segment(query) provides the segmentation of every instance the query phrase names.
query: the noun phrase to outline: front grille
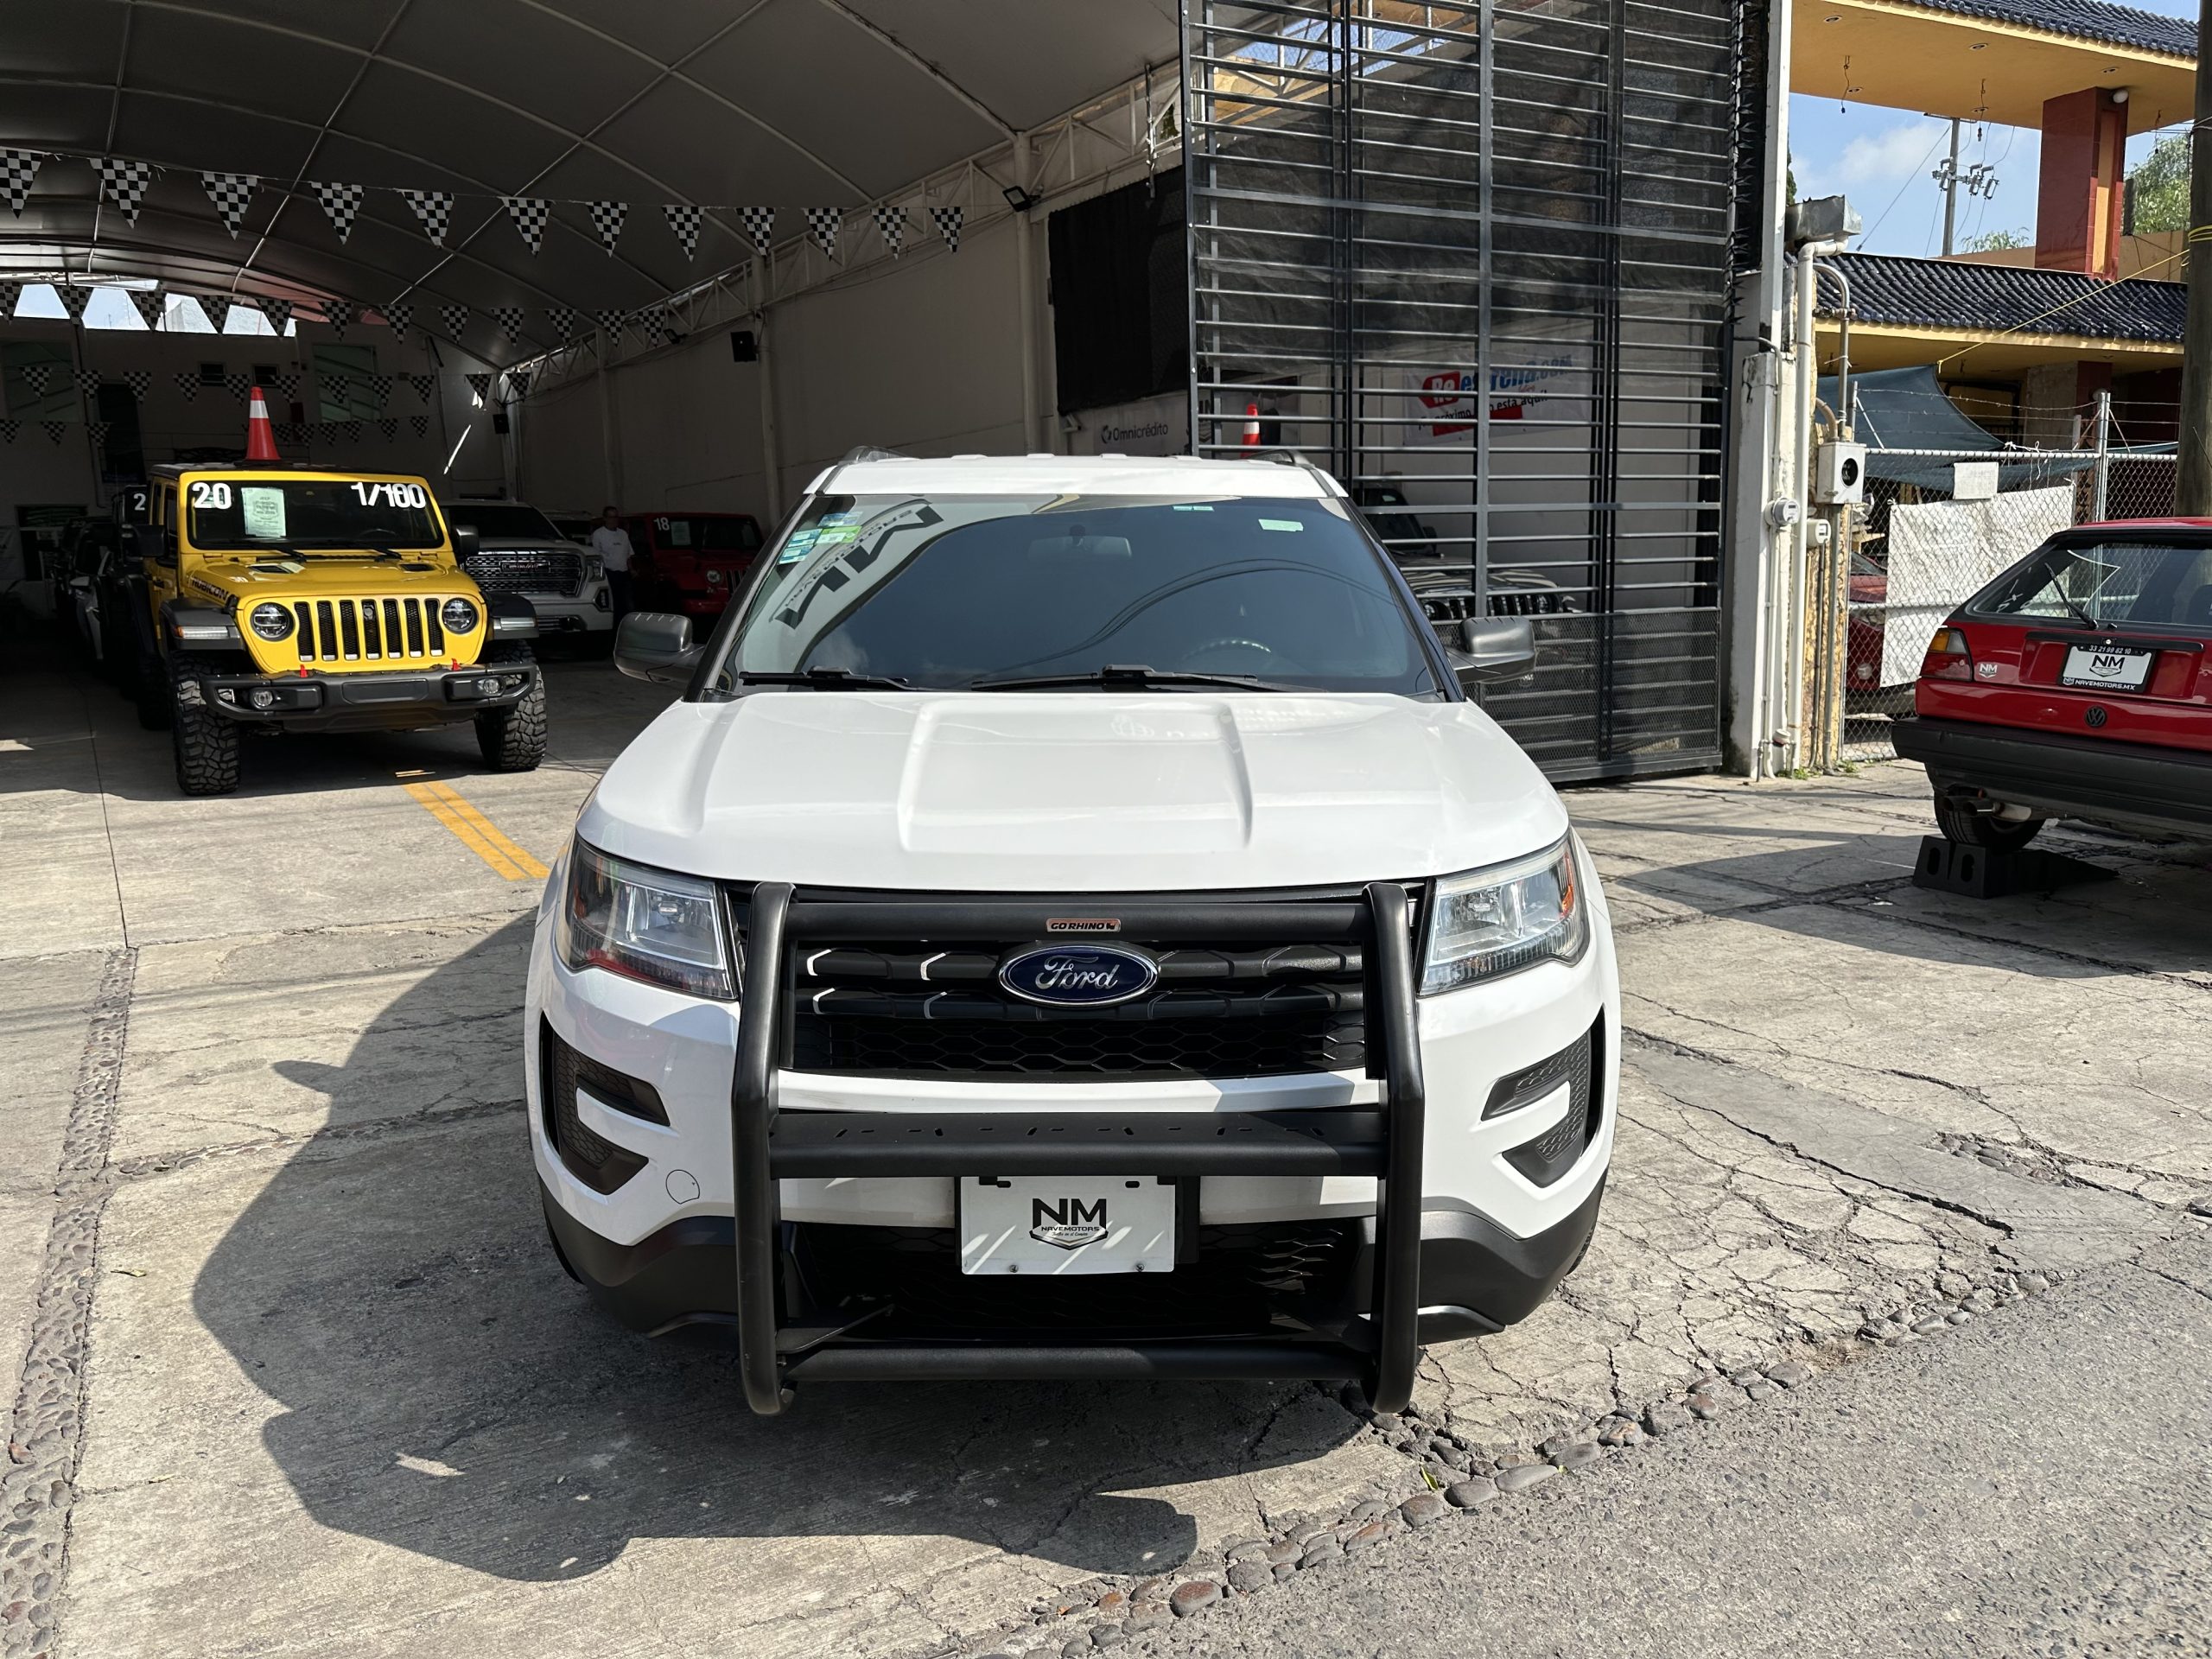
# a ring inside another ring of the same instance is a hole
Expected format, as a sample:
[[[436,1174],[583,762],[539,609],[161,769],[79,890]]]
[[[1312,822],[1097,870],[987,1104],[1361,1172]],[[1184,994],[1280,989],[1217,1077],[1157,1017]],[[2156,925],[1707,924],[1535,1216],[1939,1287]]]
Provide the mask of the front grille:
[[[1000,960],[1032,945],[1019,940],[1002,946],[934,950],[908,944],[808,951],[792,965],[795,995],[791,1065],[798,1071],[980,1078],[1025,1075],[1239,1078],[1365,1068],[1363,963],[1357,949],[1318,945],[1247,950],[1174,948],[1158,951],[1159,981],[1142,998],[1104,1008],[1056,1008],[1017,999],[997,983]]]
[[[548,550],[484,550],[467,559],[464,567],[486,594],[552,594],[574,597],[581,592],[585,562],[582,554]]]
[[[794,1258],[809,1300],[821,1311],[851,1315],[877,1305],[882,1311],[855,1334],[875,1340],[918,1336],[1006,1338],[1027,1343],[1075,1335],[1091,1339],[1255,1336],[1335,1327],[1357,1310],[1352,1275],[1360,1259],[1361,1223],[1354,1220],[1198,1226],[1192,1230],[1195,1248],[1166,1274],[969,1275],[960,1272],[957,1235],[950,1230],[803,1224],[794,1229]]]
[[[437,613],[445,599],[442,597],[353,598],[296,601],[292,607],[296,623],[297,655],[302,664],[358,661],[442,660],[446,653],[446,638]]]

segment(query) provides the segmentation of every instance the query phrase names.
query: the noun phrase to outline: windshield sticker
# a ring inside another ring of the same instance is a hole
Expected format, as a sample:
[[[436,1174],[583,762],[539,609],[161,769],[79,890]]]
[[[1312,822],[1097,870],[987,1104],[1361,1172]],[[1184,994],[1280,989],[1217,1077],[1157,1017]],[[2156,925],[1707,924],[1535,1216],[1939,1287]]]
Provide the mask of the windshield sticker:
[[[240,485],[238,492],[244,534],[254,539],[282,539],[286,534],[285,494],[282,487]]]
[[[1174,504],[1172,510],[1175,512],[1211,512],[1215,509],[1209,504]]]
[[[1294,532],[1301,531],[1305,527],[1301,521],[1276,519],[1262,518],[1258,520],[1259,527],[1268,531]]]
[[[359,504],[364,506],[385,505],[399,509],[426,510],[429,505],[429,493],[424,486],[397,481],[354,482],[350,486]]]

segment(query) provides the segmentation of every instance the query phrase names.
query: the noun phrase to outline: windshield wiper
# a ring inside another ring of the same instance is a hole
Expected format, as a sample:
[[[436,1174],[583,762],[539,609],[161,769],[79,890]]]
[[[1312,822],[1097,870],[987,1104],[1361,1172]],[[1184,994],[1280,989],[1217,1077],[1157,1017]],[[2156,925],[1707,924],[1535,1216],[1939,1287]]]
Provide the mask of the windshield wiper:
[[[907,679],[859,673],[842,668],[823,666],[794,672],[772,671],[740,671],[735,677],[742,683],[798,686],[819,690],[871,689],[910,690]]]
[[[1035,690],[1096,685],[1105,689],[1142,690],[1178,686],[1216,687],[1243,690],[1276,692],[1301,690],[1306,689],[1238,675],[1156,670],[1143,664],[1108,664],[1093,672],[977,681],[967,689],[977,691]]]

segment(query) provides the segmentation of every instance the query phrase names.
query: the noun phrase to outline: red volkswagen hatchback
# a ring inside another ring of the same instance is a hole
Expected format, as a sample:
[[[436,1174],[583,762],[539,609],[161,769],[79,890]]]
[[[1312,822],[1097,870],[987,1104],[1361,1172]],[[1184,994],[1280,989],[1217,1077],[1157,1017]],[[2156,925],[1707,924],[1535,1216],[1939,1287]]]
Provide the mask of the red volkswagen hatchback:
[[[2198,834],[2212,829],[2212,518],[2122,521],[2082,526],[2055,537],[1959,607],[1932,638],[1916,688],[1916,718],[1897,725],[1897,751],[1928,767],[1939,828],[1952,841],[1992,849],[2024,846],[2050,817],[2077,817],[2126,829]]]

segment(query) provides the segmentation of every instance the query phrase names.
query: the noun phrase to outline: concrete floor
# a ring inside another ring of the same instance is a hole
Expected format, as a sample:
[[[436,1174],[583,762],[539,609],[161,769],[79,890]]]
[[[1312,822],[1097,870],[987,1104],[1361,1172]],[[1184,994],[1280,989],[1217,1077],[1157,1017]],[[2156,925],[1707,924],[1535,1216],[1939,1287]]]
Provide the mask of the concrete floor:
[[[0,1068],[16,1087],[0,1130],[0,1338],[17,1373],[10,1459],[0,1478],[0,1654],[411,1653],[874,1655],[1019,1649],[1060,1638],[1031,1626],[1113,1586],[1421,1483],[1416,1460],[1311,1387],[818,1389],[779,1421],[747,1417],[726,1355],[628,1337],[594,1315],[546,1251],[522,1135],[516,1013],[536,881],[502,875],[408,786],[441,783],[530,858],[550,862],[597,772],[663,698],[594,663],[552,669],[553,756],[533,775],[482,774],[466,735],[279,741],[250,749],[245,788],[213,802],[175,796],[165,735],[144,734],[111,690],[10,650],[0,685]],[[1573,792],[1568,803],[1605,873],[1618,926],[1630,1038],[1614,1178],[1594,1249],[1561,1296],[1515,1331],[1432,1353],[1416,1402],[1424,1421],[1492,1456],[1644,1406],[1703,1373],[1796,1354],[1832,1365],[1868,1317],[1949,1302],[2031,1268],[2100,1268],[2204,1227],[2189,1207],[2212,1200],[2212,880],[2204,849],[2054,835],[2120,878],[2049,896],[1975,903],[1910,887],[1925,788],[1909,766],[1760,791],[1703,779]]]

